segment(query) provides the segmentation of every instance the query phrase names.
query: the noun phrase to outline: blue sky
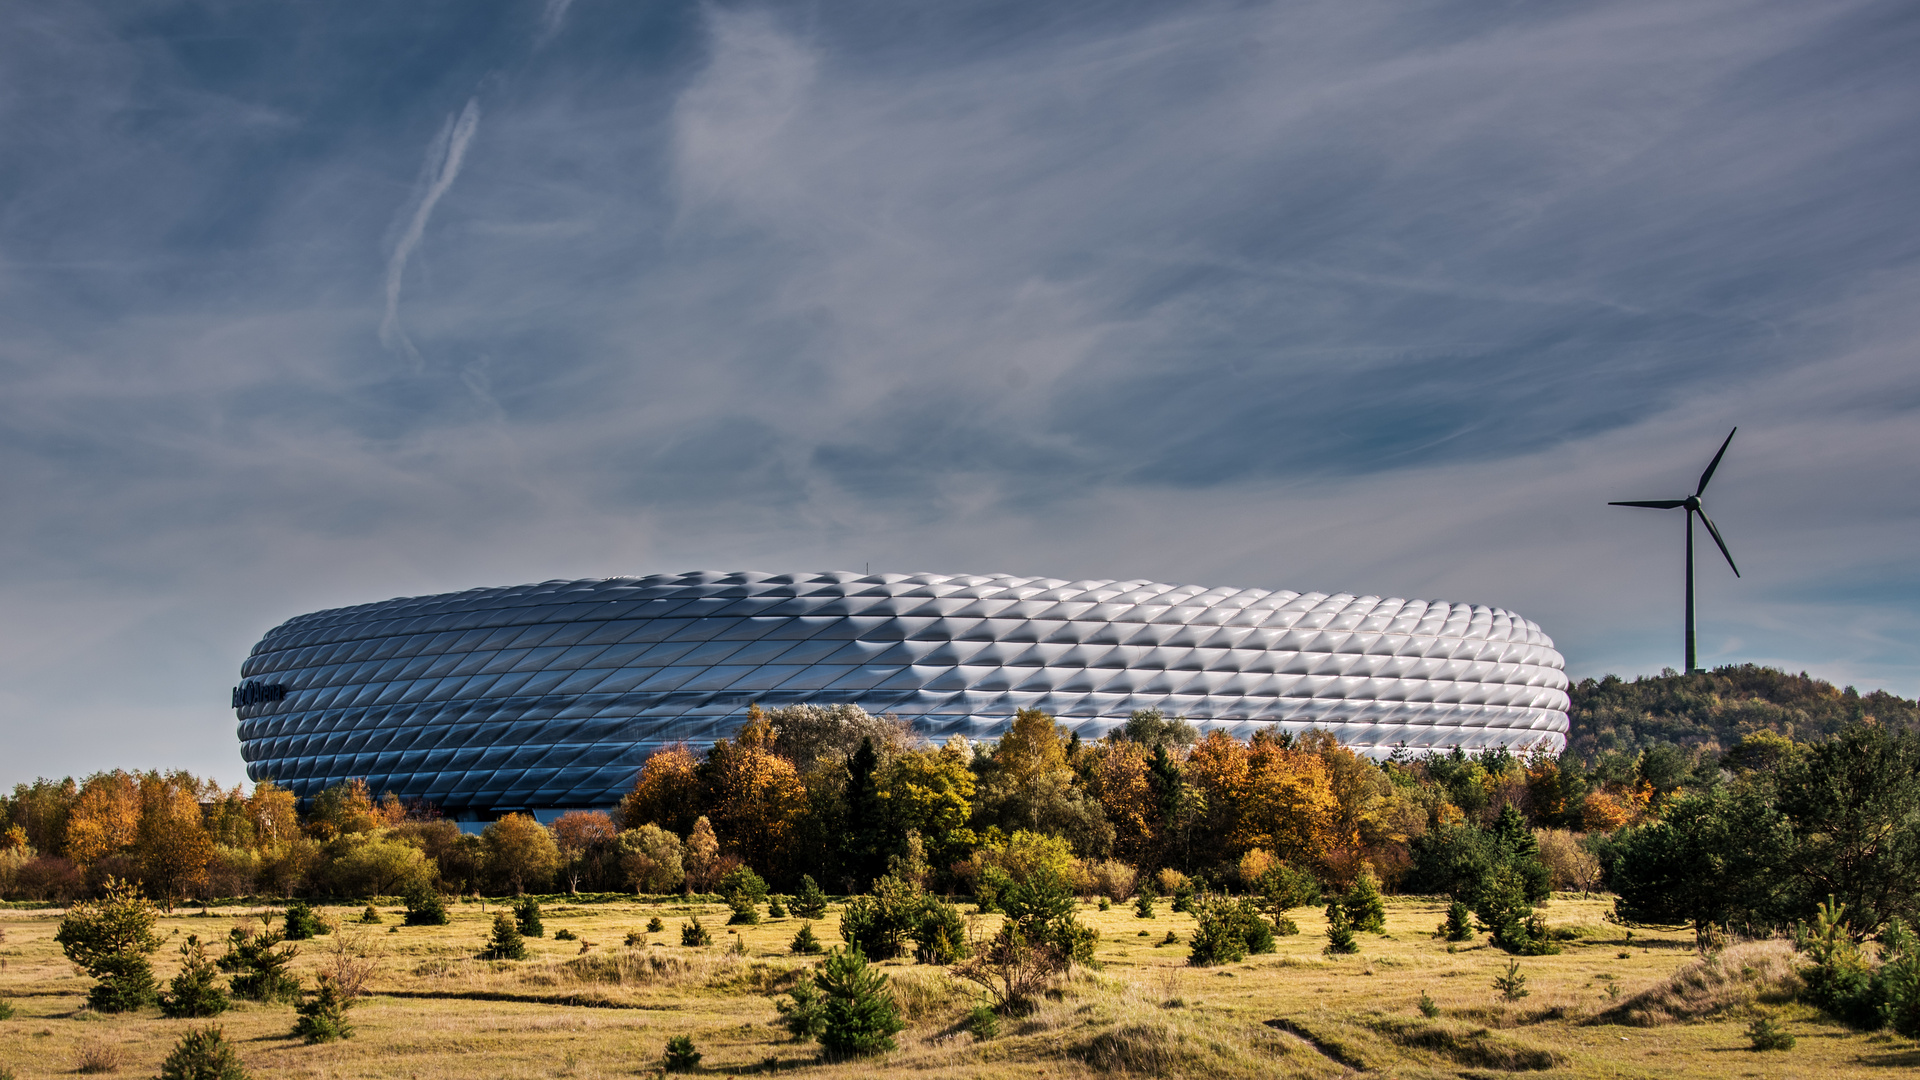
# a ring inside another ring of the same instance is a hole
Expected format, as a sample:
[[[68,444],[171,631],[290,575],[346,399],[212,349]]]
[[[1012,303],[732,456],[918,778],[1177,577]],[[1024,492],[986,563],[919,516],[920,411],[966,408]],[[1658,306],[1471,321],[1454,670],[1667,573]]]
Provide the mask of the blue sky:
[[[1708,499],[1746,578],[1701,559],[1702,661],[1769,663],[1908,696],[1918,694],[1920,460],[1920,10],[1899,2],[1237,3],[463,3],[96,4],[79,1],[0,10],[0,783],[119,766],[176,766],[242,779],[227,692],[251,643],[285,617],[323,607],[489,584],[692,569],[970,571],[1345,591],[1494,603],[1541,622],[1577,677],[1679,665],[1680,515],[1606,507],[1607,500],[1683,496],[1728,429],[1741,427]]]

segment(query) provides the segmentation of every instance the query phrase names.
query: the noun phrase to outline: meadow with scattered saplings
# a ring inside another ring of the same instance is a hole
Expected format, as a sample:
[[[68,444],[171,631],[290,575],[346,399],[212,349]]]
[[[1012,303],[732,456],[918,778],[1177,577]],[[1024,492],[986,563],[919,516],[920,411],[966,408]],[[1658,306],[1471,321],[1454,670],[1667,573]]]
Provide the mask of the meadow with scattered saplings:
[[[228,1080],[251,1076],[568,1076],[747,1073],[1162,1076],[1889,1075],[1920,1065],[1920,747],[1912,703],[1754,668],[1576,687],[1572,750],[1563,755],[1449,754],[1366,759],[1321,733],[1241,739],[1145,712],[1102,741],[1082,743],[1042,713],[1022,713],[998,743],[923,745],[901,723],[847,706],[752,710],[740,732],[704,751],[678,746],[649,758],[617,813],[571,812],[548,824],[511,814],[470,835],[426,805],[344,782],[301,805],[271,782],[225,792],[185,774],[116,772],[16,787],[0,814],[0,1080],[76,1072]]]

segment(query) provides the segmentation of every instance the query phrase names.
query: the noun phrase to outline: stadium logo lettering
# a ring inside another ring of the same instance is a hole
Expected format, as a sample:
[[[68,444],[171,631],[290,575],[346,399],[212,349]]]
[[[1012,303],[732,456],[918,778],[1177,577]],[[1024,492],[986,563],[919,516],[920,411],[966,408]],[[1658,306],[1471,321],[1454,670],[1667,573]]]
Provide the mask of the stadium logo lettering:
[[[288,689],[285,685],[270,683],[258,683],[250,681],[232,690],[232,707],[236,709],[250,705],[282,701],[287,697]]]

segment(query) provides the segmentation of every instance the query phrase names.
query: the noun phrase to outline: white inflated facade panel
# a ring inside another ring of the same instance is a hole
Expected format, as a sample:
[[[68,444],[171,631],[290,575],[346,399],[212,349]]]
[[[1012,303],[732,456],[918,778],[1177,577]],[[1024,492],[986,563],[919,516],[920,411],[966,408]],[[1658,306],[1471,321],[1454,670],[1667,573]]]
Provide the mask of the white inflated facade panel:
[[[736,730],[749,706],[856,703],[872,713],[898,713],[929,739],[997,737],[1018,708],[1043,709],[1086,738],[1099,737],[1143,708],[1246,736],[1261,728],[1324,729],[1366,754],[1504,748],[1516,752],[1564,748],[1568,702],[1562,657],[1536,624],[1494,607],[1350,595],[982,575],[704,573],[565,581],[387,601],[302,615],[270,631],[244,663],[239,732],[250,777],[286,783],[303,797],[350,778],[459,811],[605,806],[616,803],[649,753],[680,741],[699,747]]]

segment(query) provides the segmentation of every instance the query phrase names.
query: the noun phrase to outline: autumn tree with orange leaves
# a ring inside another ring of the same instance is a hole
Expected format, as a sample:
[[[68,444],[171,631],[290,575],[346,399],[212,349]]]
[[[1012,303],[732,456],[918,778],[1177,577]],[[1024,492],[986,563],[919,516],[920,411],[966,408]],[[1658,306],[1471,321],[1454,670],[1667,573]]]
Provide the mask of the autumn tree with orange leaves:
[[[795,821],[806,807],[806,791],[792,762],[772,752],[774,729],[756,707],[735,739],[718,741],[698,769],[705,809],[716,833],[723,839],[725,850],[758,870],[779,872],[788,853],[786,841]]]

